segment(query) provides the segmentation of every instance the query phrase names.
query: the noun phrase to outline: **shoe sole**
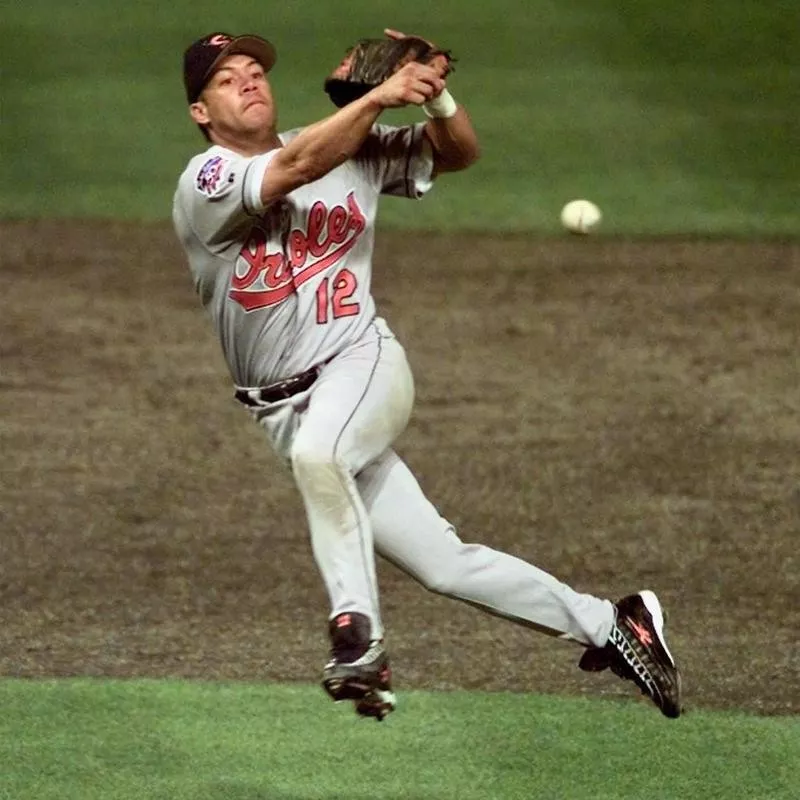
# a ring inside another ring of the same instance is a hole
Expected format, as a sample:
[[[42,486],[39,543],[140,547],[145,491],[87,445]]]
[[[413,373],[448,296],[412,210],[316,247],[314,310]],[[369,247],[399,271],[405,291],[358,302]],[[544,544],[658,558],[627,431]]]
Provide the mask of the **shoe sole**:
[[[323,688],[334,701],[356,700],[360,700],[371,692],[375,690],[374,682],[359,676],[333,676],[325,678],[322,682]]]
[[[321,682],[324,689],[334,700],[357,700],[373,690],[388,690],[387,680],[380,675],[388,668],[384,662],[375,669],[366,670],[362,667],[355,667],[350,664],[338,664],[326,669]]]
[[[327,694],[336,702],[349,701],[354,701],[356,713],[361,716],[375,718],[378,722],[382,720],[396,708],[396,697],[394,693],[387,689],[378,688],[361,678],[351,677],[349,678],[340,678],[334,677],[323,680],[322,685]]]
[[[361,716],[374,718],[380,722],[394,710],[396,706],[396,698],[393,692],[387,690],[375,689],[365,695],[361,700],[356,702],[355,707],[356,713]]]
[[[644,590],[638,593],[651,619],[656,635],[658,647],[651,649],[650,658],[656,668],[665,673],[675,688],[668,696],[660,689],[659,682],[655,680],[638,654],[631,649],[635,662],[626,656],[626,650],[619,650],[636,677],[635,681],[642,688],[646,687],[646,692],[656,703],[664,715],[670,718],[678,718],[681,713],[681,678],[674,659],[666,643],[664,632],[665,616],[663,609],[655,593],[649,590]],[[659,647],[669,663],[664,664],[657,648]],[[625,640],[623,647],[630,648],[630,644]]]
[[[667,656],[674,670],[676,667],[676,663],[667,645],[664,633],[665,617],[662,607],[655,593],[649,590],[642,590],[639,594],[651,617],[661,647]]]

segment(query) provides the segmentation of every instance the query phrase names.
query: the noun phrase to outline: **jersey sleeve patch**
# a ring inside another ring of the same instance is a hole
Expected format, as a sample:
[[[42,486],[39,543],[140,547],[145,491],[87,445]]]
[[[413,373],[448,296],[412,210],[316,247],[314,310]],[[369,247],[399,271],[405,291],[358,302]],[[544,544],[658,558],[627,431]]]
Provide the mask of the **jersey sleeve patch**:
[[[211,199],[222,198],[233,189],[235,182],[235,174],[233,168],[233,161],[222,156],[218,155],[209,159],[200,167],[195,180],[195,188],[201,194]]]

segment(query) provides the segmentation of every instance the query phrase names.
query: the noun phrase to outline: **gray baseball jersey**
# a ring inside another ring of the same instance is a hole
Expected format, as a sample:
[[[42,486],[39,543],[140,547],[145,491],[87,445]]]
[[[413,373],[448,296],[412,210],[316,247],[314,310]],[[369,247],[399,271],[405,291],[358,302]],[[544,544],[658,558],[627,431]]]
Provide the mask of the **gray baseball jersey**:
[[[173,216],[175,228],[187,254],[196,289],[212,317],[234,382],[240,386],[265,385],[302,372],[324,361],[361,336],[376,314],[371,292],[371,263],[374,241],[374,224],[380,193],[418,198],[431,187],[432,154],[421,124],[406,127],[374,126],[358,155],[311,184],[300,187],[265,209],[259,197],[263,175],[278,150],[248,158],[216,145],[192,159],[181,176],[174,199]],[[299,133],[297,129],[280,135],[285,145]]]

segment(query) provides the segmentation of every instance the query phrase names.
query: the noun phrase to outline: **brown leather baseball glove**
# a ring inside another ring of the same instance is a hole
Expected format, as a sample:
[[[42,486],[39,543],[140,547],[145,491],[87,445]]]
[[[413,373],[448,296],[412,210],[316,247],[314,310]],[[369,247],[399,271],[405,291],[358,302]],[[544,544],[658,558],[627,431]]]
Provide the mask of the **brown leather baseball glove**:
[[[414,36],[405,36],[401,38],[371,39],[362,39],[348,50],[342,62],[325,80],[324,89],[336,106],[340,108],[359,98],[383,82],[405,65],[412,61],[441,66],[445,77],[452,69],[453,58],[450,51],[440,49],[424,39]]]

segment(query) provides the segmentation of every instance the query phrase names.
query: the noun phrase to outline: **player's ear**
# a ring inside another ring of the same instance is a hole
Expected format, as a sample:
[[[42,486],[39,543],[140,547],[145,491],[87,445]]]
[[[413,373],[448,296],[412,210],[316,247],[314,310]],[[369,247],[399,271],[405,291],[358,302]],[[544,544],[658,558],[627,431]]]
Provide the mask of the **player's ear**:
[[[192,120],[199,125],[207,125],[210,121],[207,108],[204,102],[198,101],[190,105],[189,109]]]

